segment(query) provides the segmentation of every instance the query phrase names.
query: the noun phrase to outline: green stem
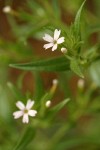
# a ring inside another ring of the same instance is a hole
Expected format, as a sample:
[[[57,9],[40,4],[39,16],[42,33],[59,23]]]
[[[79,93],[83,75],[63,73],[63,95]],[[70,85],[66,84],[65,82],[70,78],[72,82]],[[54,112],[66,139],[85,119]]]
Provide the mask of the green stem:
[[[56,143],[57,143],[63,138],[67,131],[71,128],[71,124],[69,123],[67,124],[66,124],[60,128],[57,132],[53,137],[51,140],[49,145],[48,146],[48,150],[50,150],[54,148],[55,148]]]

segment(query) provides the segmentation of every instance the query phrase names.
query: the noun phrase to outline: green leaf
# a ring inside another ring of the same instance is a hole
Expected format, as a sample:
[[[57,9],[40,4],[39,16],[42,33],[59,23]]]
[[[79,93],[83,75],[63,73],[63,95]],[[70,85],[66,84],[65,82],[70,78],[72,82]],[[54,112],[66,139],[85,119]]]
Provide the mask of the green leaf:
[[[70,100],[69,98],[68,98],[64,100],[55,106],[53,107],[52,111],[54,111],[56,113],[60,111]]]
[[[43,82],[39,73],[40,72],[36,72],[34,73],[35,83],[35,87],[34,91],[35,89],[34,94],[35,92],[34,97],[35,101],[39,101],[43,95],[44,93],[44,91]]]
[[[48,117],[47,118],[48,120],[52,120],[52,119],[56,114],[57,113],[71,100],[68,98],[64,100],[52,108],[50,110],[48,113]]]
[[[28,21],[30,23],[19,25],[17,23],[14,19],[15,18],[9,17],[9,22],[11,26],[11,28],[18,41],[19,42],[26,43],[27,38],[29,37],[33,37],[35,33],[36,35],[37,31],[39,33],[42,29],[43,27],[47,25],[48,21],[42,18],[39,18],[37,21],[36,18],[33,17],[33,20],[35,20],[35,22],[32,21],[32,23]]]
[[[86,137],[88,136],[84,136],[82,137],[81,135],[80,137],[76,137],[67,139],[64,141],[60,142],[56,145],[56,149],[58,150],[73,149],[78,146],[85,145],[89,145],[90,142],[90,145],[93,144],[99,145],[100,141],[100,139],[95,137],[89,137],[91,136]]]
[[[55,16],[58,18],[60,18],[61,13],[60,12],[59,1],[58,0],[54,0],[52,1],[53,5],[53,9],[55,10]]]
[[[19,90],[10,82],[7,83],[7,84],[12,93],[17,100],[19,100],[22,99],[20,100],[24,99],[24,97],[20,91],[21,90]]]
[[[76,59],[72,59],[70,63],[70,66],[71,70],[79,76],[83,78],[84,78],[84,76],[81,70],[79,63]]]
[[[48,111],[46,119],[49,121],[52,121],[53,119],[60,110],[71,100],[68,98],[64,100],[52,108]]]
[[[10,121],[11,107],[11,103],[9,103],[10,101],[8,99],[8,93],[6,92],[8,92],[6,88],[0,84],[0,118],[1,118],[4,120],[2,121],[6,120],[4,121],[9,122]],[[10,99],[11,101],[11,98]],[[0,120],[1,122],[1,119]]]
[[[100,60],[98,61],[97,61],[93,63],[92,64],[89,69],[90,74],[95,84],[96,83],[99,87],[100,85]]]
[[[33,71],[31,70],[36,71],[64,71],[69,70],[69,61],[64,57],[56,57],[58,58],[53,58],[42,60],[32,62],[28,63],[20,64],[10,64],[10,68],[11,67],[24,70],[28,70]]]
[[[28,0],[30,1],[27,1],[26,8],[28,6],[30,10],[34,12],[35,11],[40,10],[40,8],[43,9],[41,5],[37,2],[32,0]]]
[[[60,72],[58,76],[59,78],[58,77],[59,82],[59,86],[60,88],[63,92],[65,97],[70,97],[72,93],[71,93],[69,85],[69,80],[70,80],[72,76],[72,72],[61,72],[61,74]],[[65,87],[66,87],[66,88],[65,89]]]
[[[35,135],[35,131],[32,127],[28,127],[25,132],[21,138],[18,142],[19,143],[15,146],[16,147],[12,149],[14,150],[24,150],[27,146],[33,139]]]
[[[85,0],[80,7],[76,15],[74,24],[74,28],[76,35],[78,35],[80,31],[80,26],[81,20],[80,22],[81,14],[82,10],[84,5],[86,1],[87,0]]]

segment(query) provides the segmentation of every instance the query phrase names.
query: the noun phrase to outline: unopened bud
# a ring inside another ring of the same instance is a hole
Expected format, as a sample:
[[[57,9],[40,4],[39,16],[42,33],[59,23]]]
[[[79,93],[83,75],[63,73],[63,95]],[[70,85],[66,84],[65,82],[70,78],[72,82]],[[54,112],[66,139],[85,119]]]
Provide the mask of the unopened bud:
[[[57,85],[58,84],[58,80],[57,79],[53,79],[53,85]]]
[[[4,14],[5,13],[9,13],[11,11],[11,7],[9,6],[5,6],[3,9]]]
[[[50,107],[51,105],[51,101],[49,99],[46,103],[46,107]]]
[[[79,79],[77,84],[79,88],[83,88],[85,83],[83,79]]]
[[[63,47],[61,48],[61,52],[65,54],[66,52],[67,54],[67,49]]]

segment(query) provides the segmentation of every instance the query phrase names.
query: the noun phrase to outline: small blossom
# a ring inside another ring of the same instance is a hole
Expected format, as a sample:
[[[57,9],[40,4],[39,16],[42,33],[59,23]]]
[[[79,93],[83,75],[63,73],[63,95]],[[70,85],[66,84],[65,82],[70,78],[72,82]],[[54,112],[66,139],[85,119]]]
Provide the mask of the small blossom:
[[[83,79],[79,79],[77,84],[79,88],[84,88],[85,83]]]
[[[52,101],[48,100],[45,105],[47,106],[45,107],[50,107],[51,103],[51,102]]]
[[[66,52],[67,54],[67,49],[63,47],[61,48],[61,52],[65,54]]]
[[[20,101],[17,102],[16,105],[19,109],[20,110],[13,113],[14,119],[19,119],[17,118],[23,117],[22,120],[23,123],[28,123],[29,121],[29,116],[33,116],[32,117],[36,116],[37,112],[38,111],[34,110],[31,109],[34,104],[34,101],[31,101],[30,98],[27,102],[26,106]]]
[[[53,85],[57,85],[58,84],[58,80],[57,79],[53,79],[52,83],[53,81]]]
[[[9,13],[11,11],[11,7],[9,6],[5,6],[3,9],[4,14],[5,13]]]
[[[47,49],[52,47],[52,51],[55,51],[57,48],[58,44],[60,44],[64,42],[64,37],[60,37],[61,30],[59,30],[55,29],[54,33],[54,37],[49,36],[51,35],[45,34],[46,35],[42,38],[46,41],[50,43],[44,45],[44,48]]]

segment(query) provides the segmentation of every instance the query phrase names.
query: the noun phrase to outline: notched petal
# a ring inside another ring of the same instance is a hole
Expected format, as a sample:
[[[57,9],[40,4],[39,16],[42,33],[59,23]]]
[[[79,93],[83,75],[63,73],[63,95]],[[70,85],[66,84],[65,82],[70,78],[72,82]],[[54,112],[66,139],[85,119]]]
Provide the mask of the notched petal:
[[[59,44],[63,43],[64,41],[64,37],[62,37],[58,39],[57,42]]]
[[[24,123],[28,123],[29,121],[28,114],[24,114],[23,117],[22,122]]]
[[[14,119],[17,119],[21,117],[22,115],[23,117],[23,111],[17,111],[13,113]]]
[[[42,38],[46,41],[49,42],[53,42],[53,38],[48,34],[44,34],[46,35]]]
[[[20,101],[19,100],[16,104],[17,107],[21,110],[23,110],[25,107],[25,105]]]
[[[53,49],[52,47],[52,51],[55,51],[57,48],[57,44],[54,44]]]
[[[28,115],[33,116],[31,117],[36,116],[37,112],[36,110],[29,110]]]
[[[59,30],[55,29],[54,34],[54,40],[58,40],[59,36],[60,36],[61,30]]]
[[[46,44],[43,46],[45,49],[49,49],[51,46],[52,48],[54,44],[52,43],[48,43],[50,44]]]
[[[26,107],[26,109],[29,109],[27,110],[31,109],[34,104],[34,100],[33,102],[30,98],[27,102]]]

